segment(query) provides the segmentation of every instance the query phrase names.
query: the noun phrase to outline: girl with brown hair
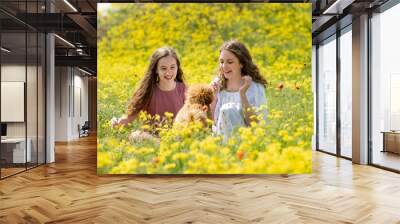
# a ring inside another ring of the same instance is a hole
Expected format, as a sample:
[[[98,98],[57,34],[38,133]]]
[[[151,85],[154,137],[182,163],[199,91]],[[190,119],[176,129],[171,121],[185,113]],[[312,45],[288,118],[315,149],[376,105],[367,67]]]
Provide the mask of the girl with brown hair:
[[[112,120],[112,126],[121,125],[126,126],[136,118],[140,111],[145,111],[154,116],[159,115],[162,121],[166,112],[172,113],[174,118],[184,104],[186,87],[184,83],[184,75],[180,65],[180,62],[176,53],[175,50],[169,47],[163,47],[156,50],[152,55],[150,60],[150,64],[139,86],[135,92],[128,106],[127,117]]]
[[[251,121],[251,116],[256,112],[251,108],[258,107],[267,103],[265,89],[267,82],[264,77],[260,74],[258,67],[254,63],[248,49],[242,43],[232,40],[222,44],[220,49],[219,64],[219,75],[217,80],[212,83],[216,94],[215,99],[211,106],[215,125],[214,129],[216,133],[224,135],[225,139],[229,136],[235,127],[240,126],[249,126]],[[263,109],[263,116],[266,120],[267,111]]]

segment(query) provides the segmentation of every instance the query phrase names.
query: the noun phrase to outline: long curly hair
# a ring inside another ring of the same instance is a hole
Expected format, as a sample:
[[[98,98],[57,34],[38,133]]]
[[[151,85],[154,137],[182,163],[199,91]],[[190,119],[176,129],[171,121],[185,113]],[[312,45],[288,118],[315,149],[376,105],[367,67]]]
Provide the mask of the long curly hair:
[[[255,65],[249,52],[247,48],[241,43],[235,40],[229,40],[231,41],[224,42],[220,48],[220,53],[224,50],[226,50],[232,53],[238,58],[240,63],[243,67],[241,69],[241,75],[243,76],[247,75],[251,77],[254,82],[259,83],[266,87],[267,84],[267,80],[261,75],[259,70],[257,66]],[[219,81],[222,87],[222,89],[226,89],[227,87],[227,80],[221,72],[219,72],[218,77],[219,77]]]
[[[177,67],[177,73],[175,81],[179,82],[184,83],[184,75],[180,65],[180,61],[175,50],[170,47],[161,47],[156,50],[152,55],[150,59],[150,63],[145,74],[128,105],[128,116],[132,116],[137,115],[140,111],[144,110],[148,110],[149,105],[153,94],[153,90],[159,81],[159,78],[157,72],[157,66],[160,59],[168,56],[172,56],[176,59]]]

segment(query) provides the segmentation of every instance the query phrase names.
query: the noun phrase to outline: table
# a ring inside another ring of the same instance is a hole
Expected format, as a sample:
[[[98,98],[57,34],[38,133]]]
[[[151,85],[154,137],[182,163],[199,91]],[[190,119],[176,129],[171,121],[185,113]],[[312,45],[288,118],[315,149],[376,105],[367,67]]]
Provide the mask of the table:
[[[2,159],[6,159],[6,163],[22,163],[31,162],[31,148],[32,142],[30,138],[26,138],[27,145],[27,149],[25,152],[25,138],[8,138],[4,139],[1,139],[1,151],[2,149],[1,155]]]
[[[384,131],[380,132],[383,133],[383,148],[382,152],[390,152],[398,154],[400,154],[400,131]]]

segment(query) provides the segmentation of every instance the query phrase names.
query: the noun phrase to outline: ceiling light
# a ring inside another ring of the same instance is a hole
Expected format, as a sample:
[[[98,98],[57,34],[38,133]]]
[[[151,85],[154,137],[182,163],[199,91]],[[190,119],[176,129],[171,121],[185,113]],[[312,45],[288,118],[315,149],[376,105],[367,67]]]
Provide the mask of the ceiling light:
[[[90,76],[93,75],[87,71],[84,70],[78,67],[78,71],[79,70],[84,73]]]
[[[354,2],[356,0],[337,0],[325,10],[324,11],[322,14],[326,15],[327,14],[342,14],[344,9],[346,8]]]
[[[72,4],[67,1],[69,0],[64,0],[64,1],[73,11],[78,12],[78,11]]]
[[[68,45],[74,48],[75,48],[75,45],[74,45],[65,39],[60,36],[56,34],[53,35]]]
[[[6,48],[2,47],[1,46],[1,51],[3,51],[7,53],[10,53],[12,51]]]

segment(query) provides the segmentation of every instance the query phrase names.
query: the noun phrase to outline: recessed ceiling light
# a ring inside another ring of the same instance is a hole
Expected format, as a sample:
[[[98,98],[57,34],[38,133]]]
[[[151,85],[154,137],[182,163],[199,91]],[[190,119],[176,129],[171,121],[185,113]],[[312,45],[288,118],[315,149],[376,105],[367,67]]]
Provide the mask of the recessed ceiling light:
[[[87,71],[84,70],[78,67],[78,71],[79,70],[84,73],[90,76],[93,75]]]
[[[7,53],[10,53],[12,51],[4,47],[1,47],[1,51],[3,51]]]
[[[56,34],[53,35],[68,45],[74,48],[75,48],[75,45],[74,45],[65,39],[60,36]]]
[[[327,8],[322,14],[326,15],[329,14],[342,14],[344,9],[346,8],[354,2],[356,0],[337,0]]]
[[[64,0],[64,1],[73,11],[78,12],[78,10],[69,2],[67,1],[69,0]]]

